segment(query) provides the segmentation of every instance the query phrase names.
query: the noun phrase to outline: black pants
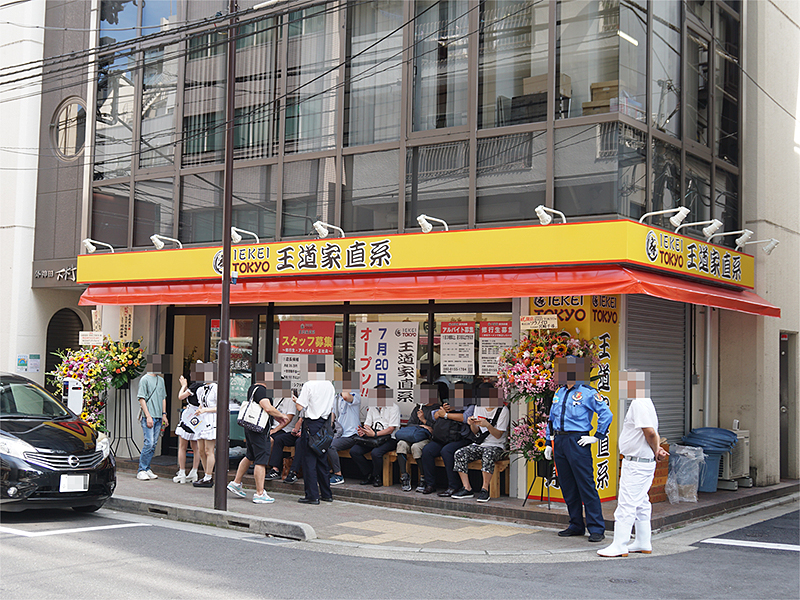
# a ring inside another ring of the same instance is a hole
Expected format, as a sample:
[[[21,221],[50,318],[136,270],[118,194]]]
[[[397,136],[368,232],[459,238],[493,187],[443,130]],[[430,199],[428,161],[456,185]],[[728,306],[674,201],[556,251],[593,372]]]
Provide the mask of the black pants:
[[[356,443],[350,450],[350,455],[358,467],[363,477],[369,476],[370,472],[370,468],[367,460],[364,455],[367,453],[371,453],[372,464],[371,471],[374,478],[379,481],[382,481],[383,462],[383,456],[388,452],[395,449],[397,445],[397,439],[391,438],[376,448],[371,448]]]
[[[448,481],[449,488],[458,490],[462,484],[459,476],[454,470],[455,461],[454,456],[456,451],[470,444],[465,438],[461,440],[444,444],[434,440],[429,443],[423,448],[421,462],[426,486],[436,487],[436,468],[435,461],[436,457],[441,455],[444,463]]]
[[[282,471],[283,457],[283,453],[284,447],[292,447],[296,445],[298,438],[289,432],[284,430],[282,430],[272,435],[272,451],[270,455],[269,466]]]
[[[308,444],[309,436],[316,434],[325,424],[328,418],[321,418],[313,420],[304,419],[301,436],[296,448],[296,452],[302,452],[303,479],[304,485],[305,497],[310,499],[331,498],[332,496],[328,466],[326,457],[320,457],[309,448]]]

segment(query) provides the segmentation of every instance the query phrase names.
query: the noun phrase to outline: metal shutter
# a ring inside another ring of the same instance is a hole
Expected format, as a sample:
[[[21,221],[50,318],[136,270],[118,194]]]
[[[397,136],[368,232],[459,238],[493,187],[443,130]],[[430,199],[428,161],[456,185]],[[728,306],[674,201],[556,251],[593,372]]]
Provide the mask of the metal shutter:
[[[51,319],[48,325],[46,343],[45,371],[50,373],[61,360],[52,352],[79,348],[79,332],[83,329],[81,319],[73,310],[65,308],[58,311]],[[47,382],[46,388],[55,393],[55,388]]]
[[[671,443],[678,442],[685,433],[687,388],[687,312],[684,304],[643,295],[628,295],[626,312],[627,368],[651,372],[651,396],[659,418],[659,433]]]

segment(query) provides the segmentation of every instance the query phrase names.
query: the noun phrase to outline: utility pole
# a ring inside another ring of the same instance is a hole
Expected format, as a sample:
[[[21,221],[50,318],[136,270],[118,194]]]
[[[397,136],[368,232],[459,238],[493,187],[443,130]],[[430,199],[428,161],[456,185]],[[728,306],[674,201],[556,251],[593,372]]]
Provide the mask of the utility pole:
[[[234,138],[235,94],[236,41],[237,35],[236,20],[237,4],[236,0],[230,0],[229,13],[231,15],[227,49],[225,163],[223,201],[223,268],[221,296],[220,337],[218,349],[218,390],[216,442],[216,474],[214,478],[214,509],[223,511],[227,510],[227,473],[229,465],[229,441],[230,419],[229,407],[230,389],[230,359],[231,355],[230,334],[231,235]]]

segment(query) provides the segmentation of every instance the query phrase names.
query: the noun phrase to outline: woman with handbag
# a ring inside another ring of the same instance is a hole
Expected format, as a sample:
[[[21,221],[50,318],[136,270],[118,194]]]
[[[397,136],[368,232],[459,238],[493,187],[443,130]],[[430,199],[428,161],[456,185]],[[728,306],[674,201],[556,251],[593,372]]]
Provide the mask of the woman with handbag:
[[[357,429],[358,437],[355,444],[350,451],[351,457],[358,467],[364,479],[359,484],[366,485],[372,484],[375,488],[383,485],[382,476],[383,456],[388,452],[395,449],[397,445],[395,433],[400,426],[400,410],[398,405],[386,397],[385,389],[378,389],[376,404],[369,407],[364,424]],[[365,456],[366,452],[371,454],[372,464],[371,469]]]
[[[239,463],[234,480],[227,485],[227,490],[239,497],[247,497],[241,483],[251,464],[255,463],[254,470],[254,476],[256,487],[256,492],[253,497],[253,502],[259,504],[273,503],[274,499],[267,494],[264,488],[266,469],[270,455],[270,445],[268,423],[268,418],[266,426],[257,431],[243,426],[246,443],[246,453]],[[290,421],[290,417],[272,406],[266,386],[262,383],[255,383],[248,389],[248,401],[257,403],[261,410],[274,419],[279,425],[285,425]]]

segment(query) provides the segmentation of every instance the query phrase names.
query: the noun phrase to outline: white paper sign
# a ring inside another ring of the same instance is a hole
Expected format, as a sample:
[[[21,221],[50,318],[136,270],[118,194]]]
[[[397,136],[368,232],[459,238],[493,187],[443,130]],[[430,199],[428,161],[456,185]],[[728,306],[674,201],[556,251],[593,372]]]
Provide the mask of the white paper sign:
[[[441,322],[440,339],[441,373],[445,375],[466,375],[470,376],[475,374],[474,346],[475,340],[475,321],[466,322]]]
[[[133,316],[133,306],[119,306],[119,341],[130,342],[132,341]]]
[[[291,381],[291,385],[292,389],[297,391],[298,394],[304,382],[302,378],[301,360],[305,362],[308,360],[306,356],[286,354],[279,354],[278,359],[281,369],[281,378]]]
[[[30,354],[28,362],[28,372],[40,372],[40,367],[41,360],[39,354]]]
[[[370,322],[356,324],[356,369],[360,370],[362,396],[366,396],[370,389],[374,389],[377,385],[384,384],[393,390],[395,402],[414,402],[413,392],[416,382],[416,370],[419,324],[415,322]]]
[[[538,315],[520,316],[520,326],[522,330],[539,329],[558,329],[558,319],[557,315],[551,314],[540,314]]]
[[[99,346],[103,344],[103,332],[87,331],[80,331],[79,334],[79,344],[82,346]]]
[[[498,361],[500,354],[505,348],[510,348],[513,344],[512,333],[512,321],[503,321],[501,322],[481,322],[479,336],[479,374],[482,376],[497,376],[498,368]]]

